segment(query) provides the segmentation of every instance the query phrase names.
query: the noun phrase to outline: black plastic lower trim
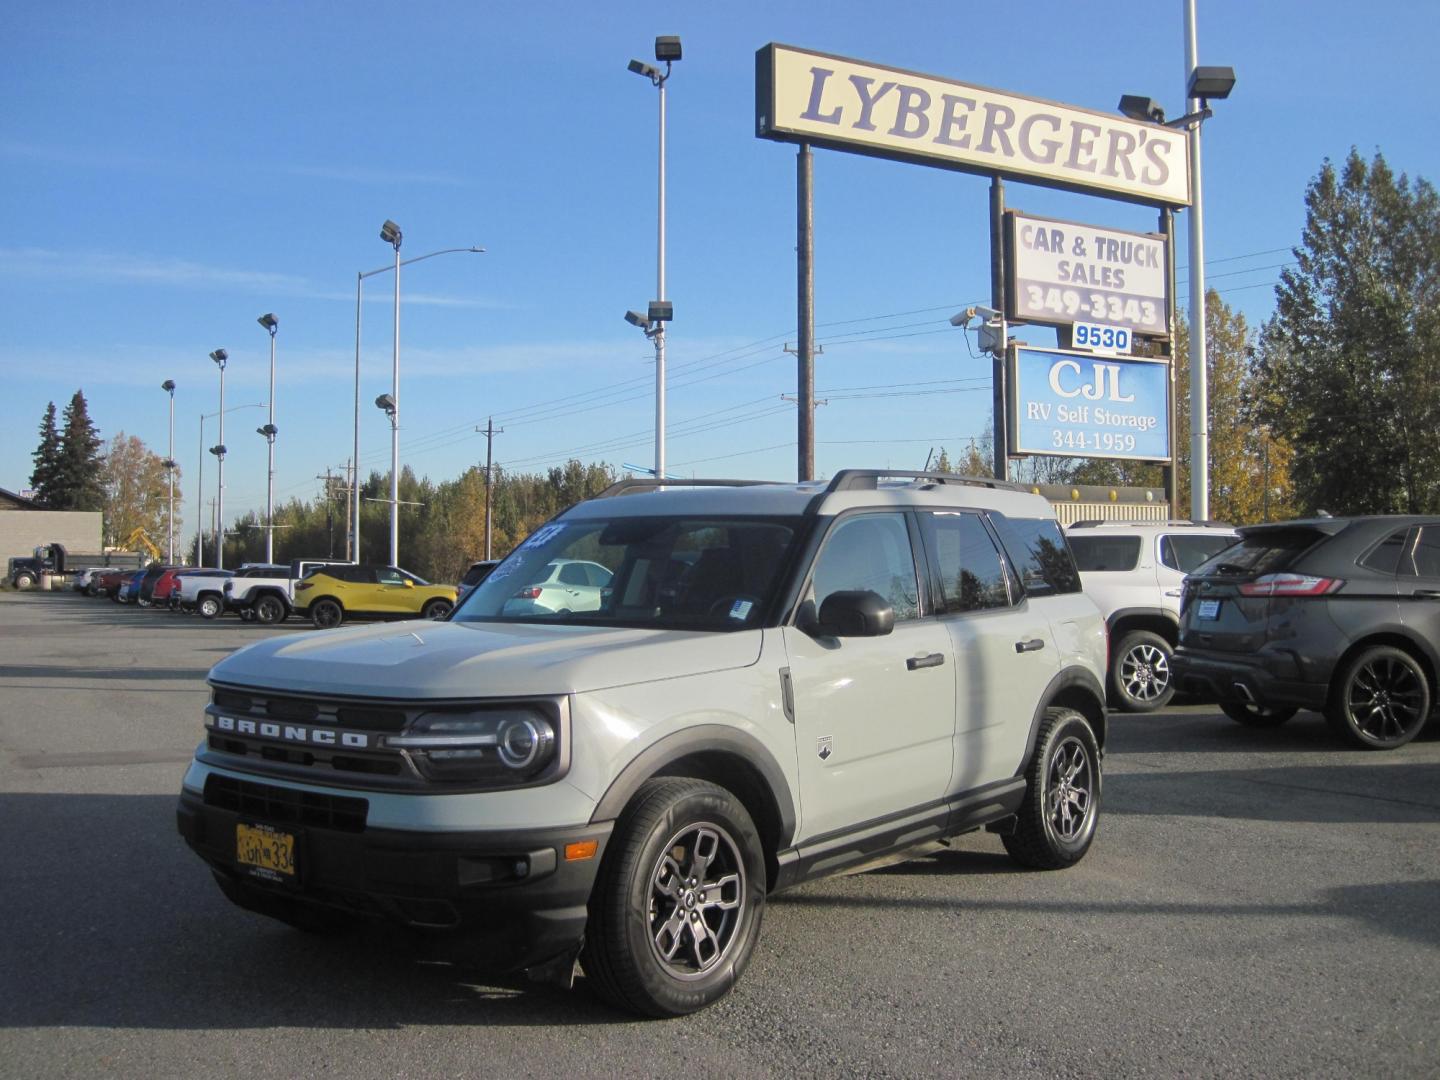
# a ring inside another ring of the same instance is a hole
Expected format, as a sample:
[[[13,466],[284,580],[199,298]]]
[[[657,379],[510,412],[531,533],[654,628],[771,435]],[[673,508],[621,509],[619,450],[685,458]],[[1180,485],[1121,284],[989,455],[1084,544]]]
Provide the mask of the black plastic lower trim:
[[[614,822],[586,823],[564,828],[420,832],[366,827],[353,831],[288,821],[268,821],[256,814],[204,803],[199,794],[183,791],[176,812],[180,835],[225,883],[249,893],[296,905],[319,918],[329,911],[456,933],[473,945],[473,960],[501,971],[533,966],[577,948],[583,939],[588,901]],[[296,872],[293,880],[266,879],[252,874],[236,862],[236,824],[269,824],[296,837]],[[594,841],[595,853],[589,859],[566,861],[566,844]]]
[[[915,808],[813,839],[778,853],[779,872],[773,892],[831,875],[891,853],[977,829],[1016,814],[1025,796],[1026,780],[1012,777],[925,807]]]

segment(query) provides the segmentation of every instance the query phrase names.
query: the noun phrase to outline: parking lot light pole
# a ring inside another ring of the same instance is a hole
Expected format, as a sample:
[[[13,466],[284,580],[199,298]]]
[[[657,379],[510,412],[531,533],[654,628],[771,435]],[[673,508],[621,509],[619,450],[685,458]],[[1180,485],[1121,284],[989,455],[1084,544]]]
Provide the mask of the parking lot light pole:
[[[657,287],[656,304],[664,304],[666,299],[665,265],[666,237],[666,84],[671,74],[673,62],[683,58],[679,36],[658,36],[655,40],[654,54],[657,62],[663,61],[666,65],[663,73],[653,66],[637,60],[630,60],[628,70],[650,80],[658,91],[658,201],[657,224]],[[656,371],[655,412],[655,477],[665,477],[666,375],[666,333],[665,320],[659,320],[647,334],[654,342]]]
[[[360,386],[361,364],[361,339],[363,292],[363,283],[366,278],[395,270],[395,266],[388,265],[371,270],[357,273],[354,402],[353,444],[352,463],[353,472],[351,485],[352,519],[351,558],[357,563],[360,558],[360,514],[361,500],[359,482]],[[401,261],[398,266],[410,265],[436,256],[457,253],[484,253],[486,248],[478,246],[442,249]]]
[[[176,465],[174,458],[174,393],[176,386],[175,381],[167,379],[162,384],[161,388],[167,392],[169,397],[169,436],[167,457],[163,463],[167,471],[168,485],[167,561],[170,565],[174,565],[176,560],[174,514],[174,472]]]
[[[269,333],[270,341],[269,393],[267,423],[257,431],[266,437],[267,447],[266,556],[264,561],[273,564],[273,541],[274,529],[273,514],[274,492],[274,446],[277,430],[274,424],[275,384],[275,341],[278,328],[278,320],[272,312],[258,317],[257,322]]]
[[[210,358],[219,368],[219,433],[217,445],[209,449],[218,459],[218,482],[215,543],[216,551],[216,568],[223,569],[223,542],[224,530],[223,519],[224,481],[224,464],[226,449],[224,442],[224,397],[225,371],[229,354],[222,348],[210,353]]]

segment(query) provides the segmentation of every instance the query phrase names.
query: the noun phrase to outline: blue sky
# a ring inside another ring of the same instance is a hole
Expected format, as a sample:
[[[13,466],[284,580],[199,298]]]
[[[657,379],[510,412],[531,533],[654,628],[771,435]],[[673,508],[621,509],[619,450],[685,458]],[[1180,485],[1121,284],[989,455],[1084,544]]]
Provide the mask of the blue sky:
[[[443,256],[407,269],[402,279],[402,461],[438,481],[484,459],[485,440],[472,429],[496,417],[496,461],[513,470],[541,469],[569,458],[649,464],[653,451],[653,350],[621,316],[651,299],[655,286],[656,91],[625,68],[631,56],[649,60],[655,34],[680,34],[686,51],[669,85],[668,291],[677,311],[670,335],[669,467],[680,474],[794,477],[794,361],[782,348],[795,339],[794,148],[753,137],[753,52],[771,40],[1106,111],[1127,91],[1156,97],[1176,116],[1183,106],[1182,0],[977,3],[492,4],[136,3],[11,4],[4,18],[7,60],[0,72],[0,190],[8,221],[0,248],[0,371],[0,487],[25,488],[44,406],[83,388],[103,437],[123,430],[166,452],[166,378],[177,381],[175,441],[191,525],[202,414],[216,411],[219,379],[207,353],[228,349],[227,407],[265,401],[269,342],[256,316],[278,314],[277,497],[314,497],[325,468],[342,469],[352,452],[355,276],[392,258],[377,232],[387,217],[404,228],[403,257],[476,244],[487,253]],[[986,427],[990,372],[947,316],[988,296],[987,182],[979,177],[831,152],[816,152],[817,396],[817,466],[822,475],[849,464],[920,468],[932,446],[958,452]],[[1364,9],[1330,0],[1199,0],[1200,62],[1235,66],[1239,85],[1205,129],[1204,170],[1209,281],[1257,325],[1272,311],[1272,284],[1300,234],[1303,190],[1325,159],[1381,149],[1397,172],[1440,177],[1433,48],[1440,39],[1440,4],[1397,1]],[[389,426],[370,401],[390,387],[391,284],[386,275],[368,281],[362,369],[361,470],[388,468]],[[227,414],[227,512],[264,507],[262,408]],[[1141,231],[1156,227],[1152,209],[1010,183],[1009,205],[1034,213]],[[214,460],[206,456],[206,500],[214,495]]]

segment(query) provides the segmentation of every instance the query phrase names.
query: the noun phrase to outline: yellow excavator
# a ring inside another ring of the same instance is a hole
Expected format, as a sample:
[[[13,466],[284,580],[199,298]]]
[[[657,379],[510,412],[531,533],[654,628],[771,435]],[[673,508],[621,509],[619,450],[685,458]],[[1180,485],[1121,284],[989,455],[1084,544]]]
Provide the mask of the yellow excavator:
[[[142,547],[154,562],[163,561],[163,554],[156,544],[152,541],[143,527],[137,527],[130,533],[121,546],[130,550],[138,550]]]

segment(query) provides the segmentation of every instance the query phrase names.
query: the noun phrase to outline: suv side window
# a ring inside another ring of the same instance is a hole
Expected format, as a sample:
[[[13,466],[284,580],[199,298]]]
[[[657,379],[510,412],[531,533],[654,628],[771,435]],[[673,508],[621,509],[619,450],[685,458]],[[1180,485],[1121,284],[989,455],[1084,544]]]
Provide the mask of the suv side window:
[[[1168,534],[1162,537],[1160,556],[1163,565],[1184,573],[1188,573],[1226,548],[1233,545],[1238,538],[1213,535],[1188,535]]]
[[[966,512],[932,511],[919,514],[924,538],[934,557],[938,572],[937,612],[948,614],[1007,607],[1012,603],[1005,565],[1000,553],[979,515]]]
[[[1138,566],[1141,552],[1141,539],[1137,536],[1111,536],[1095,534],[1079,535],[1072,533],[1069,540],[1078,568],[1081,572],[1112,571],[1132,571]]]
[[[397,570],[388,567],[375,570],[377,583],[385,585],[403,585],[406,581],[406,577]]]
[[[897,622],[918,617],[918,583],[915,560],[904,515],[897,513],[861,514],[842,519],[833,527],[816,561],[809,596],[818,612],[825,599],[834,592],[850,590],[869,590],[877,593],[892,606]]]
[[[1000,534],[1005,550],[1019,574],[1025,591],[1035,597],[1082,591],[1082,584],[1073,558],[1057,521],[1043,518],[1017,519],[993,513],[989,518]]]
[[[1405,552],[1405,540],[1409,533],[1409,529],[1401,529],[1392,533],[1360,560],[1360,565],[1384,574],[1396,574],[1401,571],[1401,560]],[[1404,572],[1408,574],[1412,571],[1407,558]],[[1437,530],[1431,527],[1432,532]]]
[[[1402,569],[1419,577],[1440,577],[1440,525],[1422,525],[1418,530],[1418,535],[1411,544],[1409,551],[1408,567],[1402,563]]]

